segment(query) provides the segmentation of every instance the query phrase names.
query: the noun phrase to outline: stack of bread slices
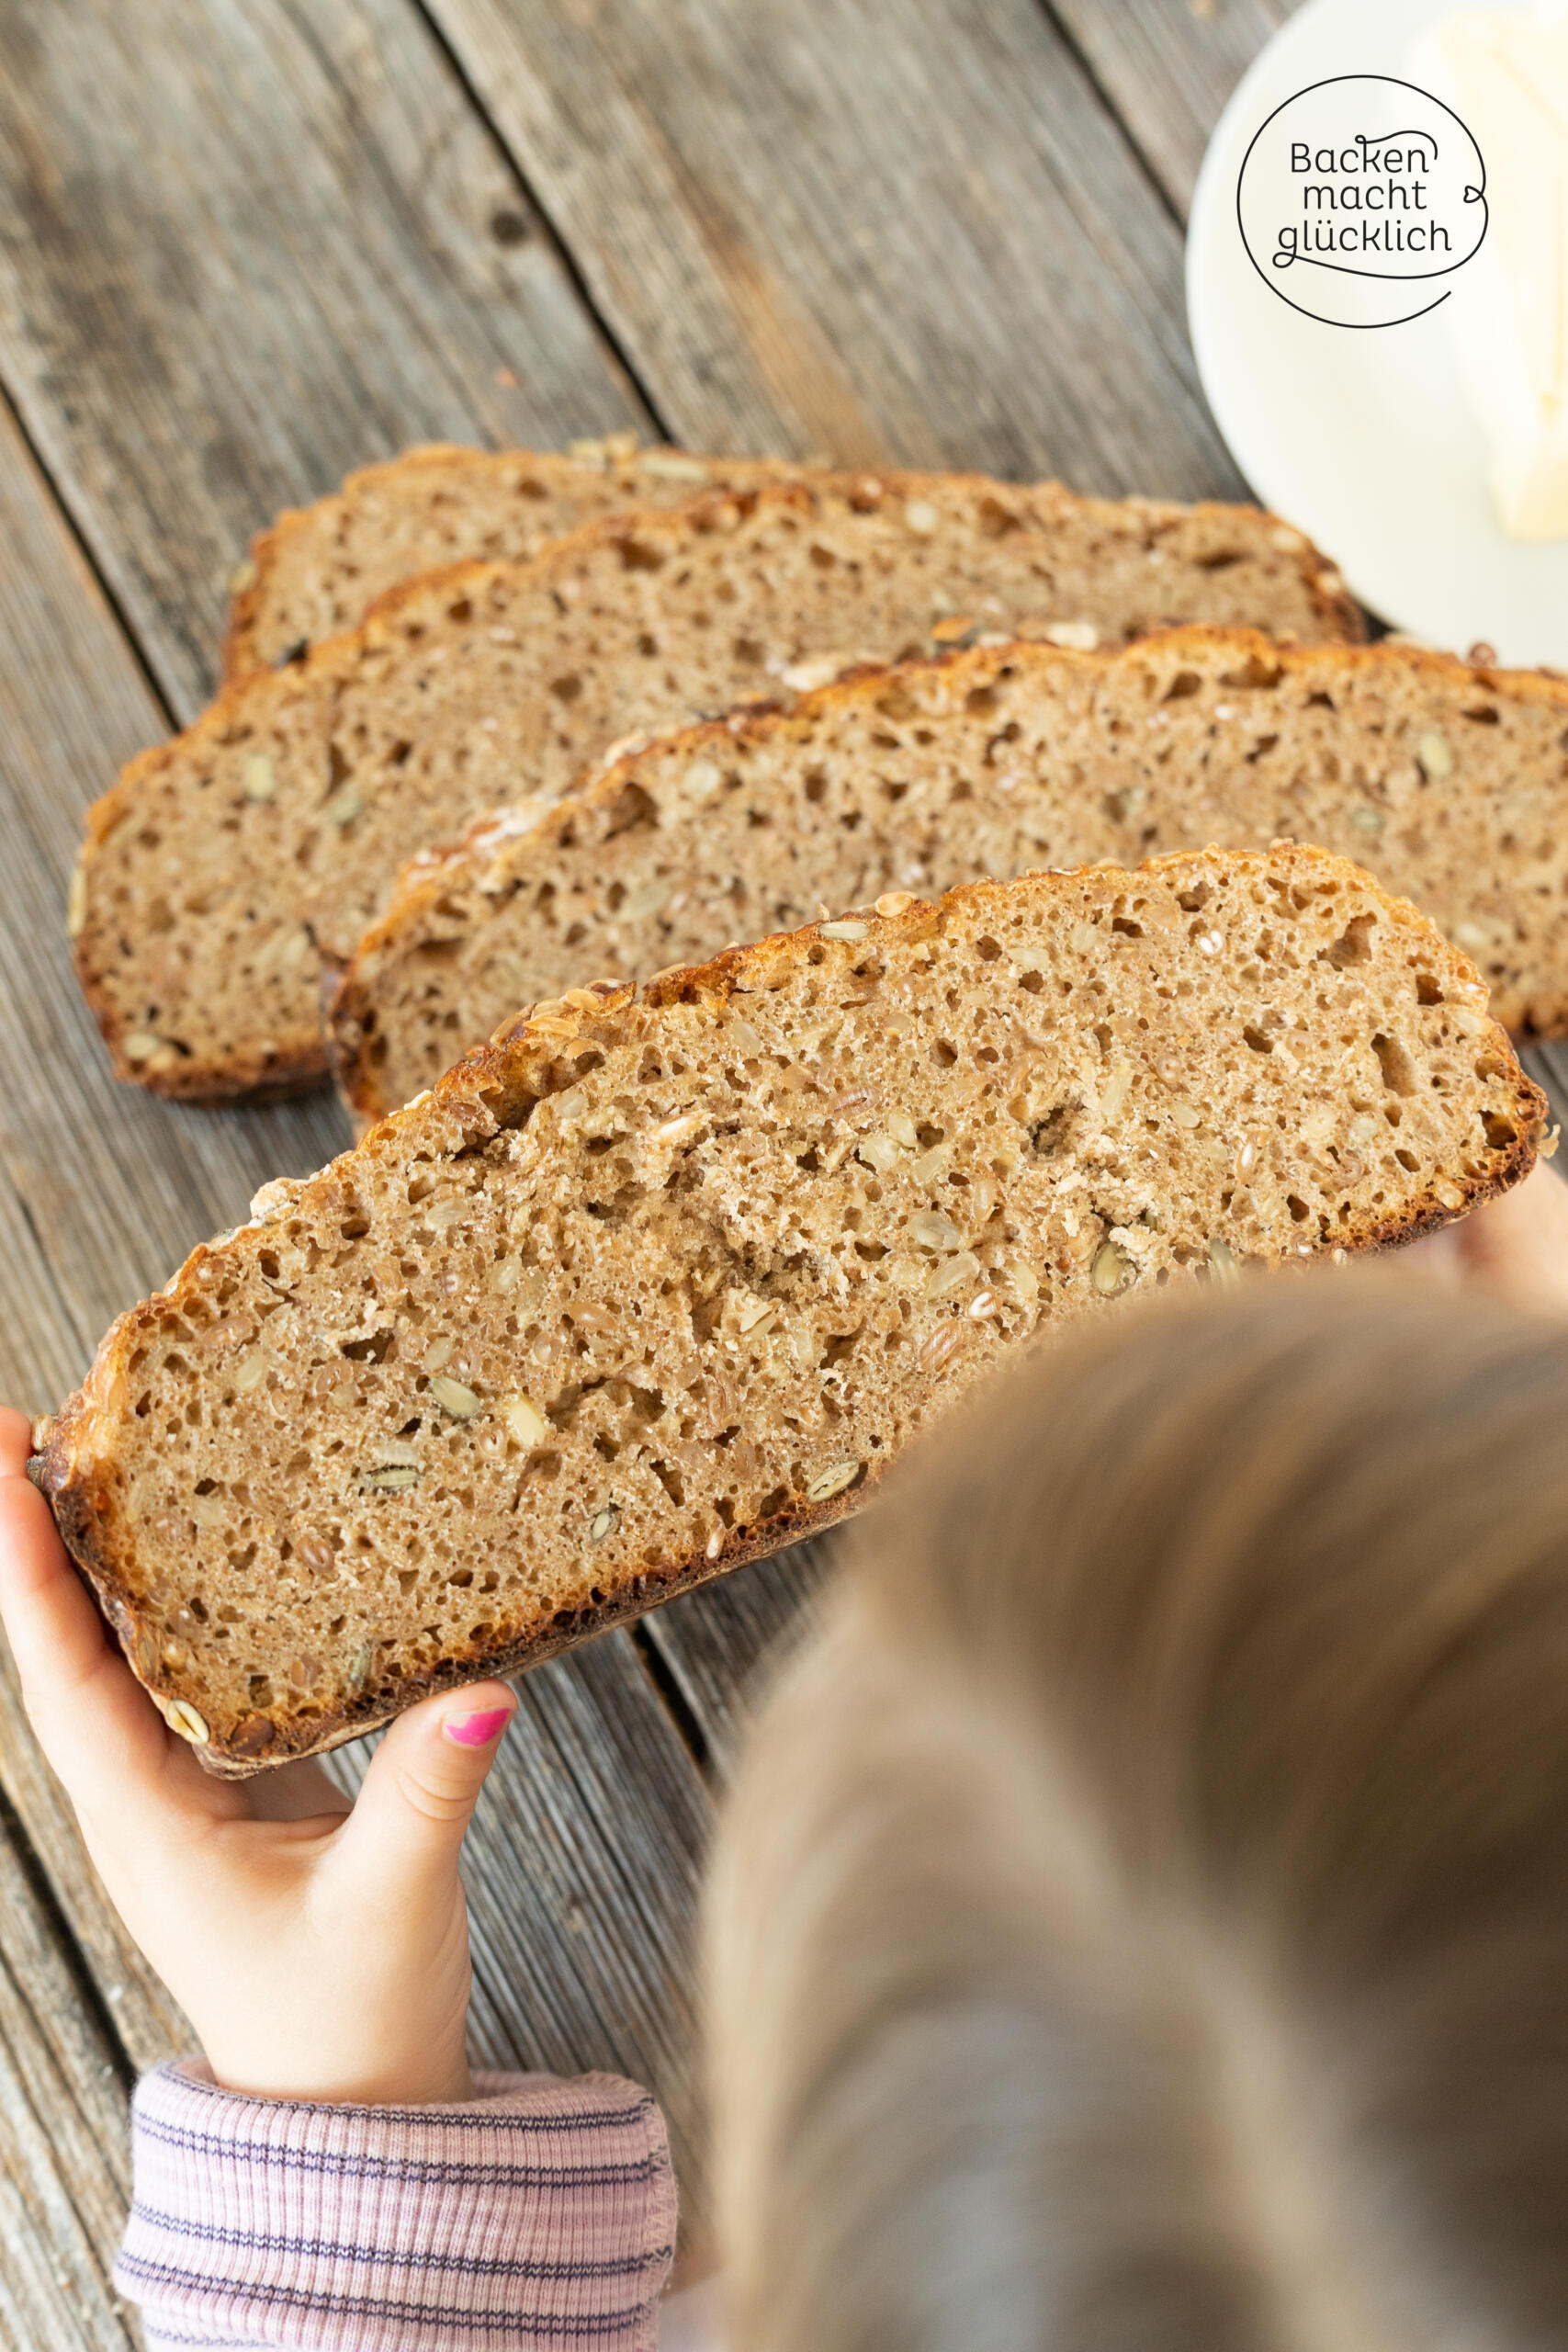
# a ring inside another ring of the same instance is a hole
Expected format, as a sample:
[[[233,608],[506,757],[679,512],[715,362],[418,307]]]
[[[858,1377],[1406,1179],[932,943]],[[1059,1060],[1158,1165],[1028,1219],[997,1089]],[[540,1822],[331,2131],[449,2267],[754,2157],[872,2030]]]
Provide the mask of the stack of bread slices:
[[[258,1196],[253,1224],[212,1245],[111,1330],[83,1388],[45,1431],[34,1471],[144,1684],[214,1770],[243,1773],[355,1736],[428,1689],[520,1665],[853,1508],[928,1419],[1038,1332],[1163,1283],[1399,1241],[1515,1181],[1535,1156],[1544,1109],[1487,1006],[1521,1033],[1568,1032],[1568,686],[1387,643],[1371,646],[1341,581],[1299,532],[1255,509],[1081,498],[1056,485],[702,458],[616,439],[560,457],[430,448],[366,472],[261,537],[237,576],[223,691],[192,728],[134,762],[92,810],[68,910],[80,977],[120,1076],[189,1102],[265,1098],[337,1077],[370,1131],[319,1177]]]

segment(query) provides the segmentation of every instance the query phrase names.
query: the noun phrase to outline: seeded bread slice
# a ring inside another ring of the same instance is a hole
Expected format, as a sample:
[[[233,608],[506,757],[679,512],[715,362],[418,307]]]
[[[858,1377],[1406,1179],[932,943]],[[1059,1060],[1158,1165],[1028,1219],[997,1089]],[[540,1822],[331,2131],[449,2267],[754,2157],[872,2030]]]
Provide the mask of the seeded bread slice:
[[[265,1188],[254,1224],[195,1254],[159,1295],[118,1319],[33,1467],[69,1544],[166,1718],[231,1775],[350,1738],[428,1690],[522,1666],[857,1507],[912,1435],[1030,1338],[1168,1280],[1404,1240],[1516,1181],[1533,1161],[1545,1100],[1522,1075],[1473,968],[1421,915],[1345,861],[1291,846],[970,886],[887,917],[840,917],[627,989],[588,990],[515,1023],[312,1180]]]
[[[330,1017],[340,1079],[357,1111],[371,1117],[406,1100],[509,1012],[593,977],[631,978],[803,920],[816,910],[1044,865],[1138,858],[1208,843],[1255,848],[1287,834],[1359,857],[1388,887],[1412,898],[1482,966],[1496,1017],[1525,1035],[1568,1035],[1568,684],[1533,673],[1498,674],[1399,645],[1282,651],[1255,633],[1190,629],[1092,656],[1040,645],[986,648],[829,685],[783,712],[709,723],[630,753],[553,811],[494,812],[454,848],[416,860],[344,974]]]
[[[318,957],[346,958],[414,850],[458,832],[485,808],[534,792],[549,801],[629,729],[660,730],[753,696],[818,684],[856,661],[927,650],[936,632],[980,622],[1017,636],[1068,626],[1133,635],[1171,611],[1235,611],[1237,599],[1326,636],[1351,624],[1342,594],[1321,586],[1299,542],[1274,548],[1275,525],[1256,515],[1081,502],[966,476],[900,476],[881,486],[840,477],[592,524],[530,565],[464,566],[399,593],[356,633],[329,641],[299,665],[240,683],[183,736],[140,757],[93,810],[70,909],[80,976],[121,1074],[187,1100],[288,1091],[327,1070],[317,1004]]]
[[[682,503],[704,489],[748,489],[814,470],[775,461],[705,458],[666,447],[639,449],[630,433],[578,444],[566,455],[522,450],[491,452],[452,445],[425,445],[348,475],[340,491],[304,508],[287,510],[253,541],[248,558],[234,571],[222,671],[229,681],[303,655],[312,645],[357,626],[379,598],[410,578],[461,561],[528,560],[586,523],[626,509]]]
[[[299,656],[312,645],[360,624],[378,598],[409,578],[463,560],[528,560],[580,526],[615,512],[677,503],[705,488],[748,490],[815,470],[778,461],[716,458],[669,448],[638,449],[632,434],[575,445],[569,456],[432,445],[349,475],[339,492],[284,515],[257,539],[236,574],[223,662],[226,679]],[[1003,492],[1010,513],[1021,494],[1053,529],[1057,620],[1078,625],[1112,616],[1114,636],[1126,608],[1167,617],[1231,618],[1306,637],[1319,634],[1326,614],[1336,633],[1359,638],[1360,618],[1302,535],[1253,509],[1141,501],[1122,504],[1076,496],[1054,482]],[[1203,600],[1194,604],[1188,574],[1195,565],[1212,574]]]

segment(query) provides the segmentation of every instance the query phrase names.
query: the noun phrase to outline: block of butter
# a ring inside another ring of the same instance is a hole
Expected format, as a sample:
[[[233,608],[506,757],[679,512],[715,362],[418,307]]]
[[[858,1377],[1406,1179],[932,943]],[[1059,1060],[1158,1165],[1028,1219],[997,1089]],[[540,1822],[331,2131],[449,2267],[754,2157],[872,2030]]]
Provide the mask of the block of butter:
[[[1517,539],[1541,541],[1568,536],[1568,6],[1457,10],[1431,28],[1411,51],[1411,78],[1454,109],[1471,130],[1485,161],[1489,226],[1482,249],[1466,266],[1446,313],[1461,381],[1491,446],[1491,484],[1503,529]]]

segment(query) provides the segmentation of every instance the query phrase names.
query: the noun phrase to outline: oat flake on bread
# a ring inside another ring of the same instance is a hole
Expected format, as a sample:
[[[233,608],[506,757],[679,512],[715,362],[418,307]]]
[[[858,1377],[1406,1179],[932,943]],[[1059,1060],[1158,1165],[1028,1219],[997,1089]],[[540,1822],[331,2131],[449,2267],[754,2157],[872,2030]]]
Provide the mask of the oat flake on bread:
[[[1545,1105],[1493,1021],[1475,968],[1412,908],[1343,859],[1284,844],[1260,854],[1196,852],[1140,867],[1040,874],[838,917],[627,989],[579,989],[519,1019],[313,1179],[266,1188],[255,1224],[196,1252],[163,1291],[118,1320],[31,1468],[141,1680],[210,1770],[238,1775],[353,1737],[430,1690],[518,1668],[857,1508],[918,1431],[1027,1340],[1161,1284],[1404,1240],[1514,1182],[1534,1160]]]

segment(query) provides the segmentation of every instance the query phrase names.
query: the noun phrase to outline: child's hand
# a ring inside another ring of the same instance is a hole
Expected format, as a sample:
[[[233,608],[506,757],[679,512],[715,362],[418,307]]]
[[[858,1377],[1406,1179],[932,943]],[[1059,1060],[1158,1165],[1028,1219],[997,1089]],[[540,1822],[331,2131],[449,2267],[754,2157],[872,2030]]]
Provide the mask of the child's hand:
[[[136,1683],[67,1558],[44,1499],[25,1478],[29,1426],[21,1414],[0,1408],[0,1604],[34,1732],[73,1802],[90,1853],[130,1931],[191,2018],[219,2083],[236,2091],[318,2100],[392,2103],[461,2100],[471,2095],[464,2045],[470,1978],[466,1909],[457,1867],[461,1837],[515,1700],[499,1681],[425,1702],[396,1721],[381,1743],[353,1810],[314,1763],[297,1764],[242,1783],[209,1778]]]
[[[1522,1184],[1415,1245],[1410,1255],[1427,1272],[1458,1284],[1483,1289],[1518,1306],[1568,1310],[1568,1186],[1550,1165],[1539,1162]]]

